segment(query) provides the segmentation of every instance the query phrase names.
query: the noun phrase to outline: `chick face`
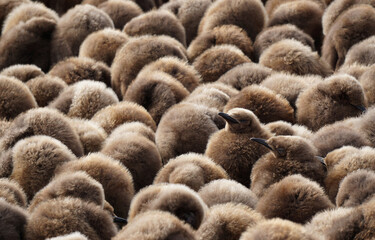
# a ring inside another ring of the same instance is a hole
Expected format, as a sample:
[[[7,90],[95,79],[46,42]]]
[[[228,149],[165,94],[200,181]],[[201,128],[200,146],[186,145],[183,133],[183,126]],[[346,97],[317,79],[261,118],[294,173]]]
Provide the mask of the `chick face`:
[[[238,133],[248,133],[260,130],[261,126],[259,121],[255,114],[251,111],[246,109],[240,108],[234,108],[227,112],[229,113],[224,113],[220,112],[219,115],[220,116],[227,122],[226,126],[226,130],[231,132]]]

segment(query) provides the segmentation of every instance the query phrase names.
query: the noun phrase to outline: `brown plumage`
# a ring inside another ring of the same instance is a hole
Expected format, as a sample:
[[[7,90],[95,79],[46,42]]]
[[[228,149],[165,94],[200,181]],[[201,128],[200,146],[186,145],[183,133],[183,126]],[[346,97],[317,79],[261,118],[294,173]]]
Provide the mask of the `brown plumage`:
[[[6,17],[13,9],[22,4],[27,3],[31,3],[31,1],[29,0],[7,0],[0,2],[0,26],[3,26],[3,23]]]
[[[265,4],[266,11],[268,15],[268,16],[272,16],[272,15],[277,8],[281,5],[285,3],[291,2],[296,0],[267,0]],[[320,8],[324,10],[326,8],[326,4],[325,0],[312,0],[312,2],[317,3],[320,7]]]
[[[226,112],[234,108],[244,108],[253,111],[255,115],[259,118],[260,122],[265,123],[274,122],[272,121],[282,120],[290,122],[294,122],[294,111],[292,107],[286,99],[282,96],[277,94],[271,90],[261,86],[256,85],[252,85],[242,89],[238,94],[230,99],[225,107],[224,111]]]
[[[4,69],[0,72],[0,75],[3,75],[16,78],[23,82],[26,82],[32,79],[37,77],[41,77],[45,75],[44,73],[38,66],[30,64],[17,64],[11,66]]]
[[[230,98],[238,94],[239,91],[237,90],[233,87],[224,83],[218,82],[214,82],[210,83],[201,84],[194,90],[194,94],[199,94],[206,89],[211,88],[213,88],[221,91],[228,95]],[[193,95],[193,93],[190,94]]]
[[[13,180],[6,178],[0,178],[0,198],[3,198],[9,203],[25,208],[27,204],[27,198],[25,193],[21,186],[20,187],[19,183]]]
[[[88,238],[84,235],[81,233],[77,231],[76,232],[64,235],[51,238],[47,238],[46,240],[88,240]]]
[[[236,46],[223,44],[224,45],[220,45],[212,47],[207,50],[194,60],[193,65],[197,71],[201,74],[202,78],[202,82],[213,82],[217,80],[225,73],[229,70],[236,66],[245,63],[252,61],[238,48]]]
[[[266,124],[265,126],[271,133],[275,134],[275,136],[285,135],[290,136],[299,136],[310,140],[314,137],[314,133],[309,130],[304,126],[295,124],[293,125],[290,123],[283,121],[279,120],[281,121],[277,121]]]
[[[359,79],[358,79],[362,86],[369,106],[371,106],[375,104],[375,93],[374,95],[375,87],[374,81],[375,73],[375,64],[374,64],[370,66],[369,69],[364,72]]]
[[[115,30],[110,28],[107,28],[102,30],[94,32],[87,36],[80,46],[79,53],[79,58],[86,57],[99,61],[106,63],[110,67],[115,56],[117,50],[124,44],[128,41],[128,36],[124,33],[120,32],[119,30]],[[127,2],[131,3],[131,1],[120,1],[127,3]]]
[[[370,142],[370,146],[375,147],[375,139],[374,135],[375,131],[374,124],[374,120],[375,108],[373,107],[372,107],[368,109],[364,115],[362,115],[360,119],[358,124],[353,124],[356,125],[352,127],[358,127],[359,130],[366,139]]]
[[[24,83],[17,79],[13,77],[9,77],[4,75],[0,75],[0,118],[4,119],[11,120],[17,117],[21,113],[33,108],[37,108],[37,103],[32,93],[29,89]]]
[[[327,169],[328,171],[332,170],[334,166],[340,162],[342,160],[350,155],[359,153],[360,149],[352,146],[343,146],[343,147],[336,149],[328,153],[324,159],[325,164],[326,162]]]
[[[258,199],[254,193],[250,189],[239,183],[233,180],[223,179],[219,179],[208,183],[199,190],[198,194],[207,205],[209,207],[219,204],[231,203],[236,204],[242,204],[247,206],[250,208],[255,209]]]
[[[251,190],[260,198],[271,185],[290,175],[296,174],[300,174],[305,177],[317,182],[322,186],[324,186],[324,180],[326,176],[326,167],[316,156],[316,150],[310,141],[298,136],[275,136],[264,142],[269,147],[273,150],[265,155],[254,164],[251,174]],[[259,148],[265,148],[265,147],[259,145]]]
[[[325,61],[320,58],[317,52],[313,52],[310,47],[307,46],[296,40],[290,39],[284,39],[273,44],[266,49],[262,54],[259,59],[259,63],[274,70],[279,71],[286,72],[299,75],[319,75],[325,77],[331,74],[332,72],[329,65]]]
[[[375,64],[375,36],[372,36],[355,44],[351,47],[350,48],[345,57],[345,60],[344,65],[350,65],[356,63],[363,65],[371,65]]]
[[[150,141],[155,142],[155,133],[153,129],[152,131],[152,128],[141,122],[136,121],[134,122],[130,122],[120,125],[113,130],[110,135],[107,139],[108,142],[112,138],[117,138],[127,133],[134,133],[139,134],[149,139]]]
[[[25,210],[20,207],[16,206],[5,201],[4,199],[0,198],[0,239],[18,239],[22,240],[26,239],[25,236],[25,228],[28,221],[28,214]]]
[[[350,75],[356,78],[357,80],[360,79],[361,75],[365,72],[371,67],[369,66],[367,66],[356,63],[348,65],[343,65],[337,70],[335,71],[338,73],[345,73]]]
[[[209,108],[215,108],[220,111],[222,111],[229,100],[230,96],[224,92],[216,88],[202,85],[201,86],[196,89],[198,90],[193,91],[188,97],[184,99],[184,102],[196,104],[205,106]]]
[[[367,104],[362,86],[360,84],[354,77],[346,74],[337,74],[325,79],[324,81],[313,86],[301,93],[296,102],[297,112],[296,116],[298,124],[302,124],[315,131],[327,124],[333,123],[336,121],[343,120],[344,118],[357,116],[362,113]]]
[[[11,175],[13,167],[12,154],[12,149],[7,149],[9,150],[3,151],[0,154],[0,177],[3,178],[7,178]]]
[[[194,229],[198,229],[207,215],[208,213],[208,208],[197,193],[184,185],[178,184],[159,184],[146,187],[137,193],[131,203],[128,219],[130,223],[137,215],[150,210],[159,210],[169,212],[176,216],[181,220],[191,225]]]
[[[166,36],[141,36],[143,37],[134,38],[130,40],[122,47],[118,50],[111,66],[111,74],[112,76],[111,85],[118,96],[123,96],[131,82],[135,79],[140,70],[146,65],[156,60],[161,57],[168,56],[174,56],[186,60],[186,51],[182,44],[173,38]]]
[[[196,191],[197,191],[205,184],[217,179],[225,179],[229,178],[227,174],[223,168],[216,164],[209,158],[201,154],[191,153],[187,153],[170,160],[167,164],[163,166],[157,174],[153,182],[154,184],[161,183],[168,183],[183,184],[187,186]]]

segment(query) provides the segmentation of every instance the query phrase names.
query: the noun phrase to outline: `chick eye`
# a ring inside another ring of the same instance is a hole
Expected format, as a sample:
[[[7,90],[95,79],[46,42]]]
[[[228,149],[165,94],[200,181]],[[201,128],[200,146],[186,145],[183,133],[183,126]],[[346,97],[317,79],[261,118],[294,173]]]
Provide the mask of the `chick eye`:
[[[286,154],[286,152],[284,148],[278,148],[276,149],[278,153],[282,156],[285,156]]]

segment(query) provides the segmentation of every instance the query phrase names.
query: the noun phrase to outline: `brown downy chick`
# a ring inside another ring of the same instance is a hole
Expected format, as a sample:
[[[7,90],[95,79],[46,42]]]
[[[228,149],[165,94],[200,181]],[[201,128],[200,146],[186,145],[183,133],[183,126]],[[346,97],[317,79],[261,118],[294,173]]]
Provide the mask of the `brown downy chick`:
[[[11,66],[4,69],[0,72],[0,75],[3,75],[16,78],[23,82],[26,82],[32,79],[37,77],[41,77],[45,75],[44,73],[38,66],[30,64],[17,64]]]
[[[256,85],[252,85],[242,89],[238,94],[230,99],[224,109],[224,112],[228,112],[230,109],[237,108],[244,108],[253,111],[255,115],[259,118],[260,122],[265,123],[274,122],[272,121],[282,120],[294,123],[294,110],[287,100],[282,96],[277,94],[271,90],[261,86]]]
[[[3,198],[9,203],[25,208],[27,204],[27,198],[25,193],[21,186],[20,186],[18,182],[15,181],[8,178],[0,178],[0,198]]]
[[[157,174],[153,182],[154,184],[163,183],[168,183],[183,184],[187,186],[196,191],[197,191],[205,184],[217,179],[229,179],[228,175],[222,167],[216,164],[209,158],[201,154],[191,153],[187,153],[170,160],[167,164],[163,166]]]
[[[211,136],[207,145],[205,154],[215,162],[223,167],[231,178],[246,186],[250,186],[250,178],[249,178],[253,165],[260,157],[268,152],[268,150],[264,148],[259,148],[258,144],[251,141],[252,137],[269,139],[271,137],[271,133],[262,126],[254,113],[248,110],[240,108],[234,108],[226,113],[219,113],[220,116],[226,120],[226,127]]]
[[[325,79],[324,81],[311,87],[300,94],[296,102],[297,112],[296,116],[298,124],[302,124],[315,131],[327,124],[333,123],[336,121],[343,120],[344,118],[357,116],[364,111],[367,104],[362,86],[354,77],[346,74],[337,74]]]
[[[2,151],[0,154],[0,177],[3,178],[9,178],[9,177],[11,174],[13,169],[12,150],[13,149],[9,149],[5,151]]]
[[[363,88],[369,106],[371,106],[375,104],[375,93],[374,95],[375,87],[374,79],[375,75],[375,64],[374,64],[370,66],[369,69],[364,72],[359,79],[358,79]]]
[[[144,212],[152,210],[159,210],[171,213],[176,216],[182,221],[190,225],[193,229],[198,229],[199,227],[207,216],[208,212],[208,208],[197,193],[184,185],[178,184],[158,184],[154,185],[151,185],[143,189],[137,193],[131,203],[128,220],[131,222],[138,215]]]
[[[272,16],[276,9],[277,11],[278,7],[285,3],[287,3],[295,1],[296,0],[267,0],[265,3],[266,13],[267,11],[268,16]],[[312,0],[312,1],[320,6],[320,8],[324,10],[327,6],[326,1],[324,0]]]
[[[271,151],[258,160],[254,165],[251,174],[251,190],[259,197],[263,196],[267,188],[268,188],[274,183],[278,182],[289,175],[298,174],[315,181],[324,187],[324,182],[327,172],[326,165],[321,159],[316,157],[316,150],[310,141],[298,136],[275,136],[266,141],[262,139],[253,139],[253,141],[262,144],[259,148],[264,148],[264,146],[270,149]]]
[[[79,53],[79,57],[81,58],[85,57],[89,58],[106,63],[110,67],[115,56],[116,52],[121,46],[127,42],[129,38],[126,34],[119,31],[120,30],[116,30],[109,28],[107,28],[102,30],[94,32],[87,36],[80,46]],[[122,2],[127,2],[131,3],[131,1],[121,1]]]
[[[373,107],[372,107],[368,109],[365,114],[364,113],[360,119],[359,118],[359,122],[357,125],[360,132],[362,133],[361,136],[363,136],[368,140],[370,144],[369,145],[373,147],[375,147],[375,134],[374,136],[375,131],[374,124],[375,108]]]
[[[0,198],[0,239],[16,239],[25,240],[25,228],[27,224],[29,217],[27,211],[20,207],[9,203],[2,198]]]
[[[196,70],[201,74],[202,78],[202,82],[206,83],[209,82],[214,82],[217,80],[225,73],[236,66],[241,64],[251,62],[251,60],[238,48],[236,46],[223,44],[223,45],[214,46],[210,48],[204,52],[198,57],[194,60],[193,65]]]
[[[231,86],[227,84],[219,82],[212,82],[214,83],[209,83],[201,84],[195,89],[194,94],[199,94],[205,90],[205,89],[214,88],[227,94],[230,98],[238,94],[239,92],[238,90]],[[194,93],[190,94],[193,95],[193,94]]]
[[[241,204],[228,203],[224,204],[216,205],[210,208],[210,212],[208,216],[204,221],[198,230],[197,235],[198,239],[203,240],[218,240],[216,239],[225,240],[238,240],[243,232],[244,232],[249,228],[253,227],[260,222],[264,221],[263,216],[259,213],[245,205]]]
[[[227,179],[219,179],[208,183],[199,190],[198,194],[207,205],[210,209],[213,206],[220,204],[224,204],[229,203],[246,205],[250,208],[255,209],[258,199],[256,195],[248,188],[241,184],[236,181]]]
[[[144,66],[164,56],[174,56],[186,61],[186,51],[182,44],[173,38],[166,36],[147,36],[147,35],[131,39],[117,51],[111,67],[111,73],[112,77],[111,81],[111,85],[113,89],[119,97],[123,96],[131,82],[133,81]]]
[[[355,44],[351,47],[350,48],[345,57],[345,60],[344,65],[350,65],[356,63],[362,65],[366,65],[366,66],[375,64],[375,36],[372,36]]]
[[[264,195],[260,198],[256,207],[256,210],[268,219],[273,218],[280,218],[303,224],[310,220],[318,212],[335,207],[325,193],[322,187],[315,182],[308,179],[299,174],[291,175],[284,178],[278,182],[272,185],[265,191]]]
[[[111,141],[112,138],[116,138],[120,137],[125,134],[130,133],[135,133],[143,136],[150,140],[150,141],[155,142],[155,133],[153,129],[152,131],[152,128],[141,122],[136,121],[134,122],[130,122],[122,124],[115,128],[107,139],[107,141]]]
[[[22,4],[27,3],[31,3],[31,1],[29,0],[6,0],[0,2],[0,26],[3,26],[3,23],[9,13],[15,8]]]
[[[347,65],[343,65],[337,70],[335,71],[338,73],[345,73],[350,75],[354,77],[358,80],[360,79],[360,77],[372,66],[367,66],[356,63],[352,63],[354,64]]]
[[[336,164],[337,164],[342,160],[350,155],[357,154],[359,154],[360,150],[361,149],[351,146],[343,146],[343,147],[336,149],[328,153],[324,159],[324,163],[325,162],[327,167],[327,171],[331,171]]]
[[[279,120],[281,121],[277,121],[266,124],[265,127],[272,133],[276,136],[299,136],[304,138],[310,140],[314,137],[314,133],[312,132],[304,126],[295,124],[293,125],[290,123],[283,121]]]
[[[229,100],[230,98],[226,93],[216,88],[212,87],[201,87],[204,85],[200,85],[202,86],[196,89],[198,90],[192,92],[188,97],[184,99],[184,102],[196,104],[205,106],[209,108],[214,108],[220,111],[223,111],[225,106]]]

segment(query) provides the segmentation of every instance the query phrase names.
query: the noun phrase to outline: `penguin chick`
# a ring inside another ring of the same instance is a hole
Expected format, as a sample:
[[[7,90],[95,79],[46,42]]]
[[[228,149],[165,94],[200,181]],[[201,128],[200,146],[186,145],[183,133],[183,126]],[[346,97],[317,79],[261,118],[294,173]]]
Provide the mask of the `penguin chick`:
[[[271,133],[267,130],[263,128],[255,114],[247,109],[239,108],[234,108],[226,113],[218,113],[227,122],[225,128],[213,134],[210,138],[206,148],[205,155],[211,158],[216,163],[223,167],[231,178],[246,186],[250,186],[250,181],[249,177],[254,164],[262,155],[268,153],[267,149],[258,147],[258,144],[250,140],[251,137],[263,138],[267,139],[271,137]]]
[[[363,73],[367,71],[371,66],[367,66],[356,63],[352,63],[354,64],[347,65],[343,65],[337,70],[335,71],[338,73],[345,73],[350,75],[354,77],[355,77],[358,81],[363,74]]]
[[[124,101],[106,107],[97,112],[92,118],[91,120],[97,123],[109,134],[118,126],[124,123],[138,121],[143,123],[152,128],[152,130],[156,130],[156,125],[154,121],[150,115],[145,108],[135,103]]]
[[[210,213],[204,221],[200,227],[197,232],[198,239],[204,239],[208,240],[221,239],[235,240],[239,239],[242,233],[246,231],[247,228],[251,228],[255,226],[260,222],[264,221],[263,216],[259,213],[245,205],[239,204],[229,203],[224,204],[216,205],[210,208]]]
[[[275,136],[266,141],[257,139],[252,140],[264,145],[272,151],[260,158],[254,165],[250,176],[251,182],[251,190],[259,197],[263,196],[267,188],[268,188],[274,183],[278,182],[289,175],[298,174],[315,181],[324,187],[324,180],[327,174],[325,164],[316,157],[316,150],[310,141],[298,136]]]
[[[0,75],[3,75],[16,78],[23,82],[26,82],[32,79],[37,77],[41,77],[45,75],[44,73],[38,66],[30,64],[17,64],[11,66],[4,69],[0,72]]]
[[[214,82],[210,83],[200,84],[200,86],[195,89],[194,93],[190,94],[192,95],[197,94],[201,94],[205,89],[214,88],[227,94],[230,98],[238,94],[239,92],[238,90],[231,86],[227,84],[218,82]]]
[[[53,65],[67,57],[74,56],[78,56],[80,46],[86,37],[93,32],[106,28],[115,28],[111,19],[104,11],[90,5],[77,5],[63,15],[59,20],[53,35],[52,41],[51,58],[52,65]]]
[[[103,82],[108,86],[110,86],[111,77],[111,73],[110,68],[105,65],[105,64],[86,57],[70,57],[59,62],[50,70],[48,74],[54,76],[59,77],[63,80],[69,85],[83,80],[93,80]]]
[[[260,198],[256,207],[256,211],[262,214],[266,218],[280,218],[303,224],[310,220],[316,213],[327,209],[334,208],[334,206],[330,201],[328,197],[325,193],[322,187],[315,182],[308,179],[299,174],[291,175],[284,178],[280,181],[270,186],[261,198]]]
[[[256,85],[252,85],[242,89],[238,94],[230,99],[224,109],[224,112],[228,112],[230,109],[237,108],[244,108],[253,111],[255,115],[259,118],[260,122],[265,123],[274,122],[272,121],[282,120],[294,123],[294,111],[292,107],[289,103],[285,98],[266,88],[261,86]]]
[[[254,41],[258,33],[262,30],[266,23],[267,18],[266,14],[265,9],[261,1],[255,0],[218,0],[213,3],[207,10],[205,14],[200,23],[198,33],[200,34],[207,31],[212,29],[218,26],[229,24],[235,25],[240,27],[246,31],[248,36]],[[248,21],[248,16],[252,16],[252,21]]]
[[[54,138],[60,141],[65,145],[78,157],[83,156],[83,149],[81,143],[77,134],[67,118],[62,114],[56,110],[45,108],[35,108],[37,109],[32,109],[20,115],[14,119],[10,127],[4,132],[4,136],[0,140],[0,149],[5,150],[12,148],[18,141],[24,138],[35,135],[46,135]]]
[[[333,68],[337,69],[344,63],[345,57],[349,49],[355,44],[375,34],[375,9],[371,5],[361,4],[362,5],[357,5],[349,9],[341,14],[332,25],[329,31],[325,36],[322,48],[322,58]]]
[[[31,1],[29,0],[7,0],[5,1],[1,1],[0,4],[0,26],[3,26],[3,23],[9,13],[15,8],[22,4],[27,3],[31,3]]]
[[[47,238],[46,240],[88,240],[86,236],[85,236],[81,233],[77,231],[78,232],[76,232],[69,234],[61,236],[59,236],[51,238]]]
[[[56,139],[48,136],[36,136],[30,137],[19,141],[13,148],[13,152],[12,156],[13,162],[13,170],[10,178],[18,182],[24,190],[29,200],[41,189],[46,186],[54,174],[56,167],[70,161],[76,160],[75,156],[66,146]]]
[[[30,218],[26,228],[26,238],[32,240],[50,238],[78,231],[85,235],[90,239],[97,240],[108,240],[115,236],[117,231],[112,218],[105,210],[93,203],[86,202],[77,198],[66,197],[66,198],[48,200],[39,204],[30,215]]]
[[[173,38],[166,36],[147,36],[147,35],[131,39],[117,51],[111,67],[111,73],[112,77],[111,82],[111,86],[118,96],[123,96],[131,82],[135,79],[141,69],[146,65],[164,56],[174,56],[186,61],[185,49],[182,44]]]
[[[119,30],[115,30],[110,28],[107,28],[102,30],[94,32],[87,36],[80,46],[79,53],[79,58],[87,57],[92,59],[106,63],[110,67],[115,56],[117,50],[124,44],[128,41],[128,36],[124,33],[120,32]],[[120,2],[133,3],[130,1],[122,1]]]
[[[12,121],[9,121],[5,119],[0,119],[0,138],[2,137],[6,129],[8,129],[12,123]]]
[[[224,121],[218,115],[218,110],[200,105],[189,103],[179,103],[170,108],[163,116],[158,126],[155,137],[156,143],[163,162],[165,164],[172,158],[188,152],[204,153],[210,135],[215,132],[224,127]]]
[[[193,40],[189,46],[188,50],[188,56],[190,61],[192,62],[205,51],[211,47],[223,44],[233,45],[239,48],[248,58],[252,58],[253,53],[252,40],[248,37],[246,32],[241,28],[237,26],[233,25],[221,25],[199,35]]]
[[[268,27],[261,32],[257,37],[255,41],[253,46],[254,50],[255,60],[258,60],[261,55],[268,47],[277,42],[284,39],[294,39],[302,43],[303,45],[308,46],[315,52],[314,40],[313,38],[294,25],[290,24],[284,24]]]
[[[341,181],[336,198],[336,205],[340,207],[355,207],[360,205],[372,199],[375,195],[375,190],[374,186],[375,180],[375,175],[374,171],[371,171],[363,169],[358,170],[353,172],[349,174]]]
[[[167,240],[171,239],[192,240],[196,239],[194,230],[190,226],[189,224],[184,223],[174,215],[170,213],[163,211],[148,211],[138,215],[113,238],[113,240],[121,240],[125,239],[130,240],[135,240],[142,239],[149,240],[154,239]]]
[[[327,171],[328,171],[332,170],[334,166],[340,162],[341,160],[350,155],[359,153],[360,149],[352,146],[343,146],[343,147],[336,149],[328,153],[324,159],[324,163],[325,162],[327,167]]]
[[[136,3],[132,1],[114,0],[107,0],[109,1],[105,1],[97,6],[100,9],[109,15],[109,16],[112,20],[116,29],[122,30],[125,25],[132,19],[142,14],[143,14],[143,10]]]
[[[78,198],[84,201],[88,202],[93,203],[103,208],[104,204],[104,191],[102,186],[99,182],[95,180],[86,173],[82,171],[76,171],[78,172],[64,173],[59,175],[50,181],[49,184],[36,193],[28,207],[28,211],[31,213],[43,202],[47,201],[51,199],[70,197],[74,198]]]
[[[199,87],[201,88],[197,88],[197,90],[192,92],[188,97],[184,99],[184,102],[193,103],[198,105],[202,105],[211,108],[215,108],[220,111],[222,111],[229,100],[230,98],[226,93],[216,88],[212,87],[203,87],[205,88]]]
[[[155,35],[165,35],[174,38],[179,41],[182,45],[186,47],[186,39],[185,30],[182,24],[174,14],[169,11],[165,10],[154,10],[140,15],[132,19],[124,26],[123,31],[130,36]]]
[[[346,74],[337,74],[325,79],[324,81],[311,87],[300,94],[296,102],[297,112],[296,116],[298,124],[302,124],[315,131],[327,124],[333,123],[348,117],[357,116],[362,113],[367,105],[363,88],[355,78]]]
[[[27,198],[25,193],[21,186],[15,181],[8,178],[0,178],[0,198],[3,198],[9,203],[25,208],[27,203]]]
[[[373,147],[375,147],[375,139],[374,135],[375,131],[374,124],[374,120],[375,108],[373,107],[372,107],[368,109],[365,114],[363,114],[359,120],[359,123],[353,125],[358,125],[358,128],[361,133],[362,133],[361,136],[363,136],[368,140],[370,144],[369,145]]]
[[[258,199],[254,193],[249,189],[243,185],[233,180],[225,179],[218,179],[220,180],[215,180],[208,183],[201,188],[199,190],[198,194],[207,205],[210,209],[213,206],[218,205],[223,205],[227,203],[239,204],[248,206],[250,208],[255,209]]]
[[[218,82],[227,84],[233,87],[238,90],[241,90],[246,87],[255,84],[259,84],[265,79],[272,74],[273,74],[271,69],[255,63],[243,63],[245,64],[238,65],[228,71],[221,76],[217,81]]]
[[[202,78],[202,82],[206,83],[209,82],[213,82],[217,80],[225,73],[229,70],[238,65],[245,63],[251,62],[251,60],[239,49],[236,46],[223,44],[223,45],[214,46],[205,51],[198,57],[194,60],[193,65],[196,70],[201,74]]]
[[[113,139],[118,138],[125,134],[130,133],[135,133],[143,136],[150,140],[150,141],[155,142],[155,133],[153,129],[152,131],[152,128],[141,122],[136,121],[134,122],[130,122],[120,125],[113,130],[109,136],[108,135],[107,141],[111,141],[113,137]]]
[[[4,200],[5,199],[0,198],[0,238],[3,239],[21,239],[19,240],[25,239],[25,227],[28,221],[28,216],[27,211],[18,206],[11,204]]]
[[[62,174],[67,172],[84,171],[103,186],[106,201],[113,206],[115,214],[122,217],[127,217],[131,200],[133,198],[134,192],[133,179],[128,169],[118,161],[103,154],[99,153],[93,153],[76,161],[69,162],[63,165],[56,170],[56,175]]]
[[[136,103],[146,108],[146,109],[154,120],[157,125],[161,118],[166,111],[173,105],[178,103],[182,100],[189,95],[189,91],[178,81],[171,76],[163,72],[159,71],[141,71],[136,78],[129,86],[123,98],[123,100]]]
[[[375,64],[374,64],[370,66],[369,69],[364,72],[359,79],[358,79],[363,88],[366,98],[368,102],[369,106],[371,106],[375,104],[375,96],[374,92],[375,88],[375,83],[374,85],[373,81],[375,74]]]
[[[191,153],[187,153],[170,160],[167,164],[163,166],[157,174],[153,182],[154,184],[163,183],[170,183],[183,184],[187,186],[196,191],[197,191],[205,184],[217,179],[229,179],[228,175],[222,167],[216,164],[209,158],[201,154]]]
[[[317,52],[313,52],[310,47],[306,46],[300,42],[296,40],[292,39],[285,39],[277,42],[268,47],[262,54],[259,59],[259,63],[274,70],[278,71],[287,72],[292,74],[303,75],[319,75],[323,77],[329,76],[332,72],[329,65],[325,61],[321,60]]]
[[[293,125],[290,123],[283,121],[279,120],[281,121],[277,121],[266,124],[265,127],[272,133],[276,136],[299,136],[309,140],[313,139],[314,133],[309,130],[304,126],[300,125]]]
[[[276,10],[277,10],[279,6],[283,5],[285,3],[291,2],[294,0],[268,0],[267,2],[266,0],[265,7],[266,11],[269,17],[271,17],[275,11]],[[313,0],[311,1],[319,5],[322,10],[326,9],[327,5],[325,0]]]
[[[21,113],[33,108],[37,108],[37,104],[33,95],[27,86],[19,80],[13,77],[9,77],[4,75],[0,75],[0,118],[11,120],[17,117]]]
[[[344,65],[350,65],[356,63],[360,64],[361,65],[371,65],[375,64],[375,36],[372,36],[355,44],[351,47],[350,48],[345,57],[345,60]]]
[[[118,103],[118,99],[116,95],[111,88],[106,88],[106,86],[103,82],[99,82],[90,80],[83,80],[76,83],[68,87],[54,100],[49,104],[49,108],[54,108],[60,111],[65,114],[69,117],[73,118],[74,117],[78,118],[89,119],[93,117],[96,113],[107,106]]]
[[[7,149],[9,150],[3,151],[0,154],[0,177],[3,178],[7,178],[11,175],[13,167],[12,154],[12,149]]]
[[[176,216],[181,220],[190,225],[194,229],[198,229],[208,213],[208,208],[197,193],[184,185],[178,184],[156,184],[144,188],[135,195],[133,200],[132,200],[129,212],[129,222],[132,222],[137,215],[144,212],[152,210],[159,210],[171,213]]]

